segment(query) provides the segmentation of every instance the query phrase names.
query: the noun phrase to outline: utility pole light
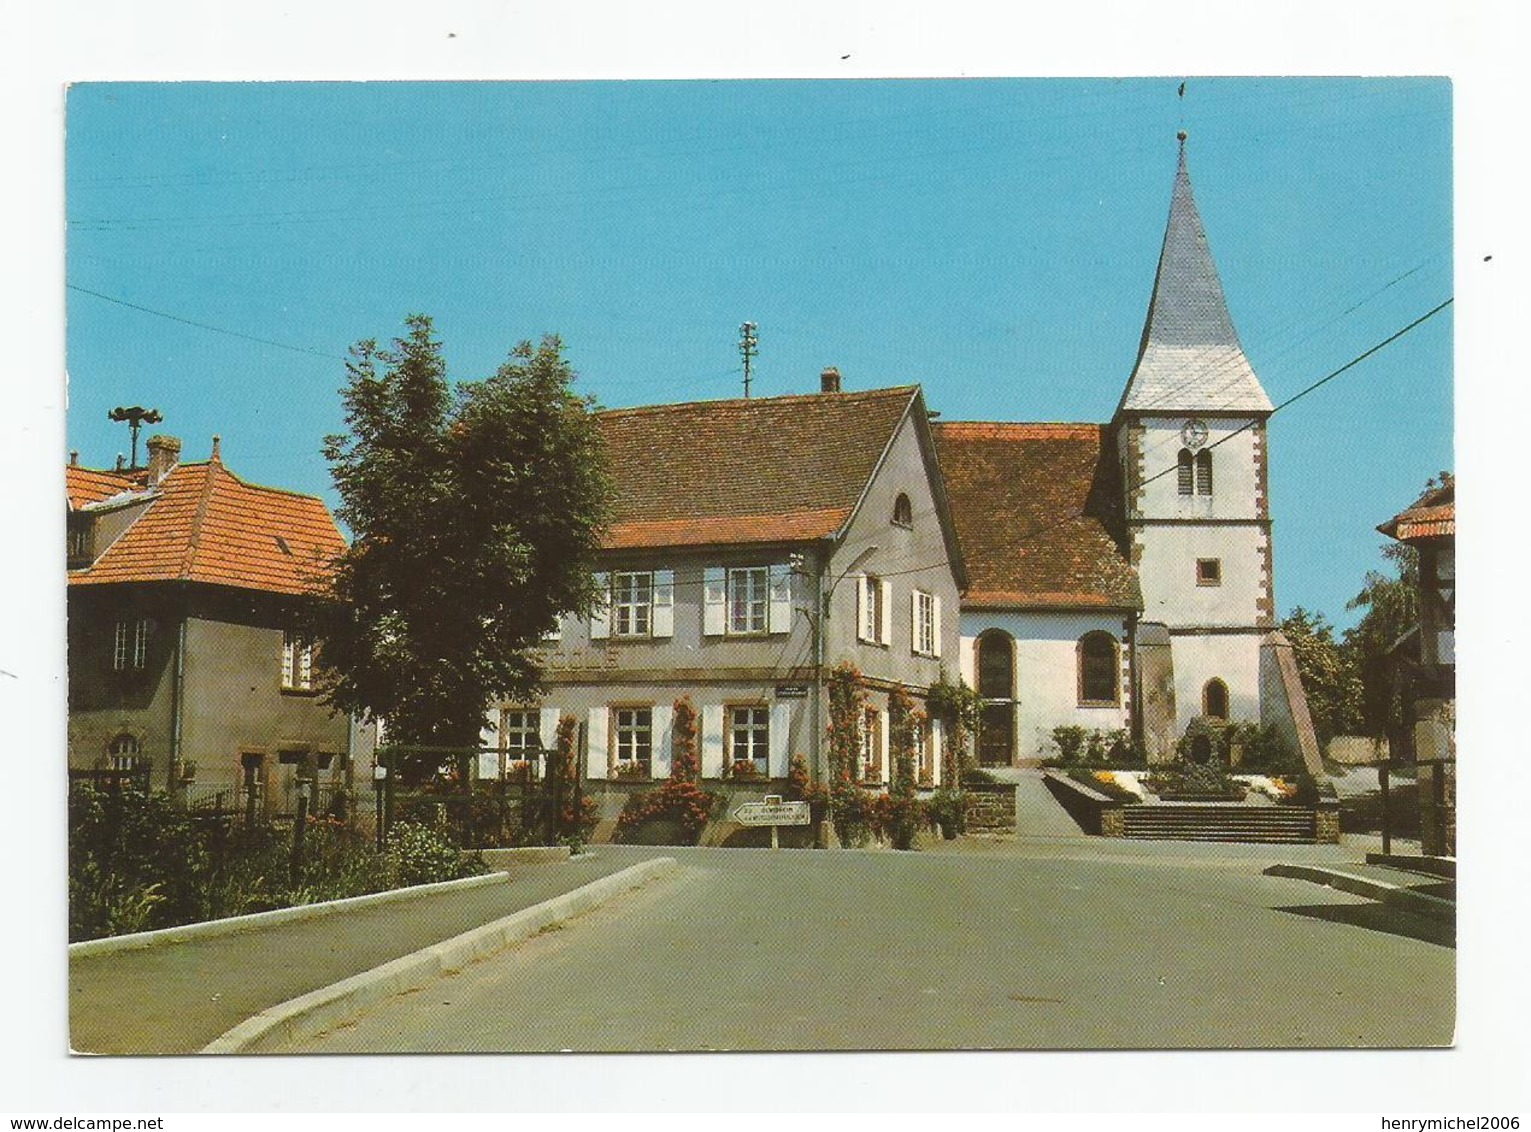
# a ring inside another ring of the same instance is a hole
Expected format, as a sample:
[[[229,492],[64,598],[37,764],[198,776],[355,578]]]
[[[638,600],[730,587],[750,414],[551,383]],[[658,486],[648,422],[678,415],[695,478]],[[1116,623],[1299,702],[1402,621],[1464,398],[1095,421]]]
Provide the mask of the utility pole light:
[[[740,326],[740,352],[743,359],[744,371],[744,396],[747,400],[750,396],[752,369],[752,360],[758,353],[758,341],[756,336],[757,324],[747,321]]]

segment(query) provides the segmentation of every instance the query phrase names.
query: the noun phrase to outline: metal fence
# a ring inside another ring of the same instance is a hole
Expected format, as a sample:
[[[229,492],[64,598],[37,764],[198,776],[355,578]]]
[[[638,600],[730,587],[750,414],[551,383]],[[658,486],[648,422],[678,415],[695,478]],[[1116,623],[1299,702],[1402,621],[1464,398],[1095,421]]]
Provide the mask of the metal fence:
[[[539,749],[510,754],[493,747],[451,748],[395,745],[378,749],[378,765],[389,770],[374,798],[378,822],[383,832],[396,821],[409,821],[439,829],[463,847],[492,848],[539,842],[552,836],[555,812],[578,798],[578,782],[569,786],[546,776],[547,753]],[[424,756],[437,760],[434,772],[406,786],[397,770],[409,759],[418,766]],[[492,775],[478,773],[492,765],[500,772]]]

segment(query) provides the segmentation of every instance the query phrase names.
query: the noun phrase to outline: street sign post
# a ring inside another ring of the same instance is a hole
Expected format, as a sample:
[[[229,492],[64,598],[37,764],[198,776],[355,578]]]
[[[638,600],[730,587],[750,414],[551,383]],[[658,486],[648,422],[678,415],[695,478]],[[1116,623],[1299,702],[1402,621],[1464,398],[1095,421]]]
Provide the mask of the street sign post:
[[[810,824],[811,818],[809,803],[805,801],[784,801],[781,796],[769,795],[763,801],[743,803],[732,811],[732,818],[741,825],[752,827],[767,826],[771,828],[772,849],[779,849],[779,826],[797,826]]]

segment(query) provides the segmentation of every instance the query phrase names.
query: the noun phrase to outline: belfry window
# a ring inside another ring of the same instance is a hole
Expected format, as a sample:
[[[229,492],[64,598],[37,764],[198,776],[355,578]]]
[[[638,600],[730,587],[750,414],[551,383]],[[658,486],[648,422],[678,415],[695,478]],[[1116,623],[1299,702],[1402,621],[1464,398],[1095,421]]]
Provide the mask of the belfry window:
[[[1182,448],[1179,453],[1178,460],[1178,494],[1185,496],[1194,495],[1194,458],[1189,448]]]
[[[1213,492],[1213,481],[1212,454],[1210,450],[1204,449],[1196,454],[1195,461],[1195,493],[1200,496],[1211,496]]]

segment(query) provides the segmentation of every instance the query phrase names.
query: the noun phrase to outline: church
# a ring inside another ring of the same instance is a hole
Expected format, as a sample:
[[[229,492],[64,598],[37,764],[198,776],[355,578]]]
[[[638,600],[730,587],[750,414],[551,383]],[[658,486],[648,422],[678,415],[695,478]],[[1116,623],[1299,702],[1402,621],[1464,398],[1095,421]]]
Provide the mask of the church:
[[[939,456],[970,578],[960,606],[960,673],[984,700],[979,762],[1004,766],[1053,755],[1052,730],[1064,726],[1137,741],[1151,763],[1174,759],[1177,742],[1195,717],[1272,725],[1313,770],[1320,769],[1318,749],[1290,647],[1279,632],[1275,604],[1267,422],[1274,408],[1240,345],[1192,190],[1182,135],[1166,230],[1137,359],[1111,421],[1104,424],[944,422],[935,425]]]
[[[898,688],[920,705],[931,684],[959,674],[983,699],[978,762],[1013,767],[1056,755],[1055,729],[1069,728],[1104,745],[1133,742],[1152,763],[1170,760],[1193,718],[1274,726],[1313,771],[1322,769],[1293,656],[1276,622],[1266,426],[1273,408],[1240,345],[1192,192],[1182,139],[1164,240],[1136,363],[1108,423],[947,422],[928,409],[918,386],[856,390],[827,368],[815,393],[618,409],[599,414],[617,497],[597,579],[608,598],[589,618],[566,617],[546,641],[547,690],[542,702],[491,704],[484,741],[499,747],[480,772],[491,774],[550,746],[561,715],[579,721],[585,778],[624,788],[669,775],[673,711],[684,697],[697,710],[703,777],[782,780],[794,754],[825,774],[826,678],[835,665],[854,664],[865,682],[861,778],[871,785],[889,780],[889,722]],[[920,732],[916,762],[921,785],[940,786],[942,765],[938,720]]]

